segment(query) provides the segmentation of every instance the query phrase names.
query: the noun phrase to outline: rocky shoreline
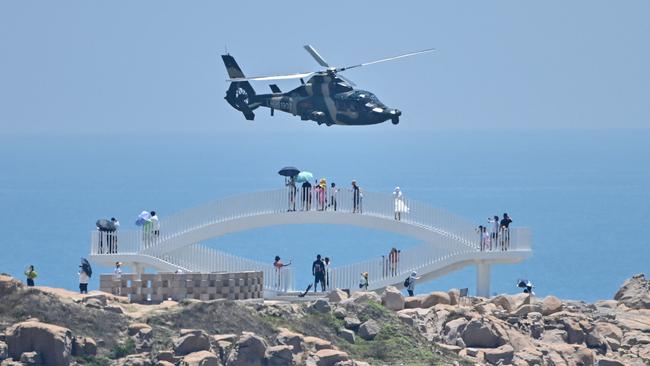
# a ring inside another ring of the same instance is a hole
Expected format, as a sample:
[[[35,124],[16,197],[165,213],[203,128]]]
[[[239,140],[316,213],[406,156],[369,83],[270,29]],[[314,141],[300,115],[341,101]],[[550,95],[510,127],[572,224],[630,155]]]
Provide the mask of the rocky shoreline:
[[[551,295],[542,299],[530,298],[527,294],[501,295],[489,299],[476,297],[460,298],[458,289],[405,298],[397,289],[390,287],[381,293],[359,292],[349,298],[345,292],[337,290],[331,292],[328,299],[297,303],[258,300],[232,301],[227,300],[166,302],[154,305],[132,304],[125,298],[99,292],[81,295],[58,289],[25,287],[20,281],[0,274],[0,365],[105,365],[270,366],[293,365],[324,366],[405,365],[599,365],[650,365],[650,282],[642,275],[633,276],[623,284],[612,300],[603,300],[592,304],[578,301],[563,301]]]

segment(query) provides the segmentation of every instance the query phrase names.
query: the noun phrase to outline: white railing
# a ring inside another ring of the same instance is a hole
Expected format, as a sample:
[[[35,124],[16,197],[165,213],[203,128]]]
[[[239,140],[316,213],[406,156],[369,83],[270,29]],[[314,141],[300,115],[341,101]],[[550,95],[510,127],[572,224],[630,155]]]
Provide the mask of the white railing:
[[[160,219],[160,230],[158,234],[141,230],[124,230],[114,233],[104,233],[94,232],[92,242],[91,254],[106,254],[108,250],[100,245],[106,242],[102,237],[108,235],[117,235],[118,253],[138,253],[146,249],[160,253],[165,252],[164,243],[168,240],[188,232],[210,225],[234,219],[264,214],[287,212],[295,207],[296,211],[316,211],[320,210],[353,213],[391,219],[395,217],[396,200],[389,194],[362,191],[361,196],[355,196],[351,189],[327,190],[322,195],[313,188],[304,193],[299,187],[293,200],[289,189],[282,189],[267,191],[232,197],[210,203],[172,215]],[[475,249],[479,249],[479,240],[475,233],[474,225],[466,220],[443,210],[431,207],[423,203],[405,198],[403,202],[408,211],[400,214],[402,222],[427,228],[441,235],[454,238],[458,243]]]
[[[148,232],[143,229],[122,231],[110,233],[94,231],[91,236],[91,255],[116,254],[147,254],[191,271],[210,272],[255,270],[264,272],[265,288],[286,291],[295,289],[293,270],[285,268],[278,272],[272,265],[235,256],[193,243],[178,249],[166,246],[167,242],[198,229],[240,218],[293,211],[298,215],[303,211],[332,211],[370,216],[392,220],[400,219],[403,223],[424,228],[436,234],[426,244],[402,251],[397,264],[389,263],[387,256],[332,269],[332,286],[343,288],[358,289],[361,272],[369,272],[369,283],[377,283],[395,277],[404,277],[414,270],[448,259],[452,256],[481,251],[481,238],[474,225],[469,221],[450,213],[407,198],[398,201],[390,194],[362,191],[361,195],[357,195],[350,189],[326,190],[322,192],[313,188],[305,190],[299,187],[293,195],[290,189],[273,190],[232,197],[210,203],[162,218],[159,233]],[[512,228],[508,231],[510,236],[504,248],[511,251],[531,249],[532,236],[530,230],[523,228]],[[493,251],[501,250],[501,246],[493,244]]]
[[[229,272],[260,271],[264,273],[264,289],[282,291],[292,291],[295,287],[295,276],[292,268],[285,267],[278,271],[273,265],[240,257],[220,251],[199,244],[195,244],[190,246],[170,252],[162,256],[161,259],[173,264],[181,267],[193,272]]]

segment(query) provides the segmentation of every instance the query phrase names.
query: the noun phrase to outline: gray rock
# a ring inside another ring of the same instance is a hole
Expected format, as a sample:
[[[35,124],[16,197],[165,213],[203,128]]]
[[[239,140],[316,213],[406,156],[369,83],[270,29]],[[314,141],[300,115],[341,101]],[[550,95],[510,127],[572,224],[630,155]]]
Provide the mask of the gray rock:
[[[425,296],[422,302],[420,307],[425,308],[429,308],[434,306],[438,304],[442,304],[449,305],[451,301],[448,293],[440,291],[437,291]]]
[[[200,351],[210,351],[210,342],[207,333],[201,330],[181,330],[181,336],[172,340],[174,352],[177,355],[181,356]]]
[[[505,343],[490,325],[475,319],[469,322],[462,332],[462,339],[468,347],[495,348],[500,346]]]
[[[328,349],[324,350],[317,351],[315,355],[317,360],[316,363],[317,366],[334,366],[335,364],[349,360],[347,353],[341,351]]]
[[[512,346],[506,344],[502,346],[497,348],[483,349],[485,360],[494,365],[499,364],[511,364],[514,354],[514,350]]]
[[[338,289],[333,289],[329,294],[329,301],[335,303],[340,302],[346,299],[348,299],[348,295],[345,291]]]
[[[392,286],[388,286],[385,290],[381,297],[381,303],[387,308],[394,311],[398,311],[404,309],[404,297],[398,289]]]
[[[182,366],[219,366],[220,363],[218,357],[212,353],[208,351],[198,351],[185,355],[181,361],[179,365]]]
[[[358,335],[362,338],[366,340],[370,340],[374,339],[377,334],[379,333],[380,329],[380,325],[376,321],[371,319],[367,321],[360,325],[358,331]]]
[[[563,306],[561,301],[556,297],[551,295],[549,295],[542,300],[541,306],[542,310],[541,313],[546,316],[549,315],[553,314],[562,310]]]
[[[263,366],[265,361],[265,356],[267,348],[267,344],[262,338],[250,333],[245,333],[240,337],[235,346],[231,351],[226,364],[228,366]]]
[[[361,325],[361,321],[355,316],[348,316],[344,318],[344,327],[348,329],[354,330],[356,331],[359,327]]]
[[[137,354],[129,355],[116,361],[113,365],[116,366],[153,366],[153,363],[147,353]]]
[[[521,304],[513,313],[513,314],[519,317],[524,317],[528,315],[526,314],[533,312],[542,313],[543,310],[541,305],[539,304]]]
[[[80,357],[88,356],[92,356],[96,355],[97,351],[97,345],[95,341],[91,338],[87,337],[74,337],[72,347],[72,355]]]
[[[338,319],[344,319],[348,314],[345,308],[337,306],[334,310],[333,313],[334,316]]]
[[[96,298],[86,298],[88,299],[84,299],[85,306],[89,308],[100,309],[102,309],[106,304],[105,300],[104,302]]]
[[[450,341],[451,340],[461,337],[464,330],[468,323],[468,321],[464,318],[458,318],[447,322],[444,327],[444,332]]]
[[[0,341],[0,361],[4,360],[4,359],[8,358],[8,347],[6,343],[2,341]]]
[[[176,361],[174,355],[172,351],[159,351],[156,357],[157,361],[163,361],[168,362],[174,364]]]
[[[576,344],[580,344],[585,342],[585,334],[579,323],[575,320],[568,318],[563,318],[560,322],[564,325],[564,329],[567,333],[567,343]]]
[[[108,305],[103,308],[103,310],[119,314],[124,314],[124,310],[119,306],[115,305]]]
[[[276,337],[277,342],[282,345],[288,345],[293,347],[292,350],[293,353],[301,353],[303,350],[302,344],[304,336],[302,335],[288,330],[281,327],[280,331]]]
[[[339,334],[339,336],[347,341],[347,342],[355,344],[355,334],[352,330],[346,329],[340,329]]]
[[[26,352],[22,353],[19,360],[23,365],[28,366],[40,366],[42,365],[42,361],[39,353],[37,352],[33,351],[31,352]]]
[[[269,347],[266,352],[267,366],[285,366],[293,364],[293,355],[292,346],[284,345]]]
[[[331,307],[328,301],[324,299],[317,299],[317,300],[310,304],[309,309],[314,312],[323,313],[327,313],[331,311]]]
[[[609,358],[601,358],[596,361],[596,366],[625,366],[624,363],[621,362],[617,360]]]
[[[650,309],[650,281],[645,279],[644,274],[638,274],[629,279],[624,282],[613,298],[624,304],[628,307],[634,309]]]
[[[21,354],[25,352],[37,351],[40,355],[43,363],[50,365],[69,365],[70,361],[72,346],[72,334],[69,329],[54,325],[33,321],[28,321],[15,324],[6,331],[6,335],[9,356],[15,359],[20,359]]]
[[[81,302],[88,304],[88,303],[92,303],[97,305],[100,307],[106,306],[108,303],[108,299],[106,295],[102,294],[91,294],[93,295],[88,295],[83,298]]]

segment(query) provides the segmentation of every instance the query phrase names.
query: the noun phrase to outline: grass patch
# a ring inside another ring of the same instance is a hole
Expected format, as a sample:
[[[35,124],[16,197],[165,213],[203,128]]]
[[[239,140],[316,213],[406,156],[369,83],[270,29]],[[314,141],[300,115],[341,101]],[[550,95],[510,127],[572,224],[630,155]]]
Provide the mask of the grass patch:
[[[109,356],[112,359],[118,359],[135,353],[135,343],[133,339],[129,338],[123,343],[118,344],[114,346],[112,350],[110,351]]]
[[[110,365],[111,361],[111,360],[105,357],[101,356],[82,356],[84,357],[80,357],[76,358],[77,363],[89,366],[106,366]]]

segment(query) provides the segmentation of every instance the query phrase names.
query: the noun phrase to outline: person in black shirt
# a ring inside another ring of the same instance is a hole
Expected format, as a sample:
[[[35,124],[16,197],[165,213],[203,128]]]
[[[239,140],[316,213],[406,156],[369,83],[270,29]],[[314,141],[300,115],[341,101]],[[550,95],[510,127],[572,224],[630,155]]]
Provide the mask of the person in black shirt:
[[[325,289],[325,265],[321,259],[321,255],[319,253],[313,263],[312,268],[312,273],[314,277],[314,292],[318,291],[317,290],[317,286],[320,281],[321,284],[321,288],[324,293]]]
[[[353,213],[360,213],[361,211],[361,195],[360,188],[355,180],[353,180],[351,184],[352,184],[353,196]]]
[[[510,238],[509,233],[509,224],[513,221],[509,216],[507,213],[503,213],[503,218],[500,222],[501,234],[501,249],[503,250],[507,250],[509,246],[509,242]]]

